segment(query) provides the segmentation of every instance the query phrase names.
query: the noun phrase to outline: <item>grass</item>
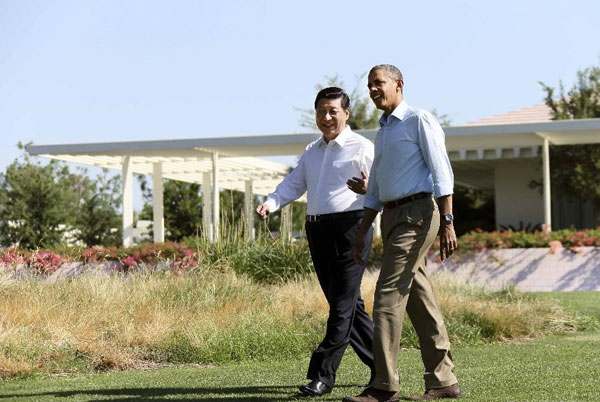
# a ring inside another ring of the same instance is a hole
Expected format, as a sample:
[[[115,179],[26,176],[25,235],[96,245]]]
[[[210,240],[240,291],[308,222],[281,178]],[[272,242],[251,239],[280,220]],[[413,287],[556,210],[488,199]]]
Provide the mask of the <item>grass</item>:
[[[309,355],[305,355],[302,360],[272,362],[229,364],[217,367],[173,367],[147,371],[119,372],[62,378],[42,377],[6,381],[0,384],[0,400],[47,401],[63,398],[70,401],[132,400],[189,400],[219,402],[254,401],[287,401],[296,399],[296,387],[303,382]],[[600,344],[600,335],[596,333],[554,336],[520,344],[499,344],[455,347],[453,352],[457,367],[456,371],[465,396],[460,400],[478,402],[509,401],[597,401],[600,372],[600,359],[595,352]],[[339,400],[344,396],[357,394],[361,391],[352,384],[364,382],[369,373],[352,353],[347,353],[338,372],[338,383],[332,394],[311,401]],[[402,384],[401,395],[422,393],[422,368],[418,349],[408,349],[401,352],[399,364]]]
[[[272,284],[259,284],[244,276],[236,275],[230,268],[222,267],[181,276],[170,273],[146,273],[107,277],[84,275],[69,281],[50,283],[36,280],[0,282],[0,376],[4,378],[59,373],[88,373],[97,371],[122,370],[176,363],[222,364],[232,362],[283,361],[307,355],[321,339],[327,315],[327,305],[315,278]],[[597,322],[591,319],[572,320],[567,313],[550,300],[543,300],[507,289],[498,293],[455,281],[449,277],[438,277],[436,281],[440,304],[454,345],[484,343],[536,337],[547,334],[573,331],[581,320],[586,324]],[[363,294],[371,311],[375,278],[370,276],[363,281]],[[405,325],[403,346],[417,346],[417,340],[411,325]]]

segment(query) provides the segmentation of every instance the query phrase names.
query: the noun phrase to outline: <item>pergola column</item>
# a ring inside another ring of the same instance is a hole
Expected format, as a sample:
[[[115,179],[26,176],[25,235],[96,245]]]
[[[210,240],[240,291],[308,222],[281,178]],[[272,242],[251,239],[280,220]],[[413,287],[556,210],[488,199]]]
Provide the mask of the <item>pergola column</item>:
[[[123,156],[122,165],[122,235],[123,237],[122,242],[123,246],[131,246],[133,243],[133,186],[132,163],[131,156]]]
[[[248,229],[248,240],[250,241],[254,240],[254,217],[253,194],[253,180],[246,180],[245,185],[244,208],[246,221]]]
[[[547,231],[551,231],[551,198],[550,167],[549,144],[549,140],[544,137],[543,140],[543,150],[542,154],[543,174],[543,194],[544,216],[544,221],[545,227]]]
[[[152,176],[153,182],[153,239],[155,243],[160,243],[164,242],[164,213],[163,190],[163,185],[162,178],[163,174],[162,169],[162,162],[153,162],[153,172]]]
[[[203,172],[202,189],[203,211],[203,235],[208,239],[212,241],[213,239],[213,232],[212,228],[213,224],[212,213],[212,203],[211,176],[211,172]]]
[[[219,208],[220,204],[219,195],[219,170],[218,166],[219,156],[217,152],[214,152],[212,156],[212,192],[213,200],[212,205],[213,231],[213,235],[212,237],[214,242],[218,241],[219,235],[220,211]]]

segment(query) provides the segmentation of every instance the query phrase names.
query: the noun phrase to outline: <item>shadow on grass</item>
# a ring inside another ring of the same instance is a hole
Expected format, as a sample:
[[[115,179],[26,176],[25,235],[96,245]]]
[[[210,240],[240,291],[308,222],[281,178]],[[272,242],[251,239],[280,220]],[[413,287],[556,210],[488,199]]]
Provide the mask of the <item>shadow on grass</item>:
[[[23,398],[31,398],[35,400],[42,397],[57,398],[64,398],[82,396],[97,397],[100,399],[85,399],[91,401],[111,400],[116,401],[138,401],[142,400],[163,401],[188,401],[192,400],[218,402],[250,402],[296,400],[314,400],[314,398],[308,398],[299,393],[296,386],[289,386],[263,386],[208,388],[129,388],[107,389],[92,389],[48,392],[32,393],[17,393],[0,395],[0,399]],[[316,400],[338,400],[341,398],[327,395]],[[337,388],[355,388],[349,385],[338,385]]]

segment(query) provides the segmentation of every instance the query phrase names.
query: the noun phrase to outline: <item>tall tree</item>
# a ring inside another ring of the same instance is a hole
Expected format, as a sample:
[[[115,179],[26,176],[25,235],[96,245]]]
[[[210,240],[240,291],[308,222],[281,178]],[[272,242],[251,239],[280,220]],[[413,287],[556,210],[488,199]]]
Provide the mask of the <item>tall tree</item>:
[[[45,247],[62,243],[64,232],[71,229],[74,219],[74,211],[77,207],[77,196],[73,189],[74,178],[67,166],[56,161],[52,161],[45,165],[31,162],[26,154],[7,167],[6,171],[0,174],[0,243],[5,246],[16,244],[26,248]]]
[[[202,233],[202,198],[200,194],[200,184],[171,180],[163,180],[163,195],[165,234],[165,239],[173,241],[180,241],[184,238],[190,236],[194,236]],[[152,208],[152,191],[148,184],[145,176],[140,176],[140,185],[145,203],[139,217],[141,219],[152,220],[153,213]]]
[[[75,188],[79,201],[79,205],[73,225],[75,229],[74,237],[89,247],[96,245],[111,246],[120,244],[122,236],[122,219],[118,213],[121,203],[121,179],[120,174],[109,178],[107,170],[103,170],[94,180],[84,174],[75,176]]]
[[[580,145],[550,146],[551,176],[553,184],[558,186],[560,192],[571,194],[577,194],[582,198],[592,201],[595,205],[600,207],[600,160],[600,144],[584,144]],[[577,72],[577,79],[572,88],[565,93],[563,82],[559,81],[559,96],[555,99],[555,89],[541,82],[540,83],[546,93],[545,102],[551,108],[554,120],[590,118],[600,118],[600,66],[593,66]]]

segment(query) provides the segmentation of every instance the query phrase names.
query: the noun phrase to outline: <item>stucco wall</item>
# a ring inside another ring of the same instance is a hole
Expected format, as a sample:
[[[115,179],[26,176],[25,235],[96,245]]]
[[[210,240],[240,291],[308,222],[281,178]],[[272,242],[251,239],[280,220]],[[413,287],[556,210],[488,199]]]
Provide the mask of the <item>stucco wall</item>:
[[[573,251],[561,248],[554,250],[547,248],[513,249],[490,250],[470,253],[460,253],[441,263],[434,260],[435,256],[431,256],[428,266],[429,273],[449,272],[460,279],[477,283],[492,289],[499,289],[506,285],[514,285],[519,290],[530,291],[600,291],[600,248],[594,247],[580,247]]]
[[[543,223],[543,201],[541,192],[539,187],[534,189],[529,188],[529,184],[532,180],[541,181],[542,176],[540,159],[535,158],[530,159],[523,159],[505,160],[495,166],[494,174],[495,188],[496,222],[497,227],[512,225],[515,229],[520,229],[521,221],[524,227],[531,223],[531,227]]]

